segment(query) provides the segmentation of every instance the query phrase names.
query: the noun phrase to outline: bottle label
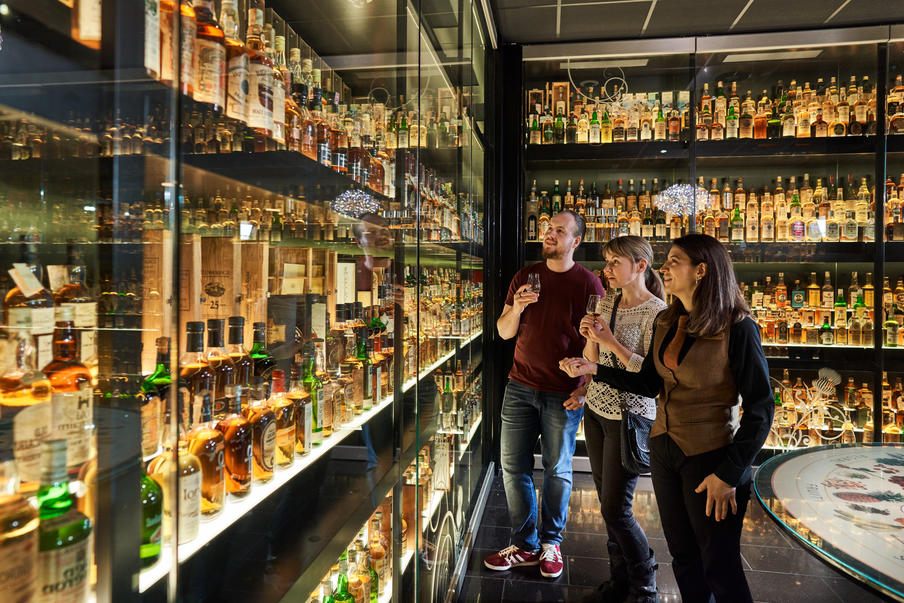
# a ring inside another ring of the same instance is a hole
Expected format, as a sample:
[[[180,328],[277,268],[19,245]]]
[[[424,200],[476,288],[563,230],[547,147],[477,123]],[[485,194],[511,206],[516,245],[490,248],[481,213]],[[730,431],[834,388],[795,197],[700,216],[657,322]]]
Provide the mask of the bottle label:
[[[16,413],[16,407],[3,407],[2,412],[5,420],[9,420],[12,413],[14,443],[13,448],[14,456],[20,480],[39,482],[41,478],[41,465],[42,443],[51,436],[52,406],[50,402],[40,402],[29,406],[19,407]]]
[[[142,454],[146,457],[153,454],[157,451],[160,441],[161,403],[159,396],[152,395],[147,397],[141,408],[142,450]]]
[[[196,471],[190,474],[178,476],[180,494],[178,528],[178,543],[182,544],[190,541],[196,537],[199,530],[201,513],[202,485],[202,471]]]
[[[310,451],[310,447],[312,443],[313,405],[310,403],[305,403],[302,415],[304,423],[303,428],[303,435],[306,453]]]
[[[86,385],[76,392],[56,392],[52,394],[53,429],[54,437],[67,440],[67,468],[78,467],[92,457],[93,412],[93,395],[90,387]]]
[[[332,429],[334,420],[334,405],[333,396],[325,395],[322,398],[322,405],[323,409],[322,413],[323,427],[326,428]]]
[[[227,68],[227,95],[226,116],[246,123],[248,117],[247,112],[250,86],[249,79],[249,58],[247,54],[241,53],[230,59]]]
[[[78,330],[80,345],[80,358],[83,362],[95,358],[97,354],[96,339],[97,315],[97,302],[88,302],[86,303],[64,303],[60,307],[72,307],[74,311],[73,324]]]
[[[182,16],[181,30],[180,59],[180,73],[181,85],[184,87],[186,83],[192,83],[196,58],[194,53],[197,27],[196,20],[191,17]]]
[[[275,421],[270,421],[261,435],[260,446],[260,457],[258,461],[264,471],[272,471],[274,467],[277,436]]]
[[[834,307],[834,291],[826,291],[822,293],[822,306],[825,308],[830,308]]]
[[[247,119],[249,127],[267,130],[273,130],[273,97],[272,70],[266,63],[257,63],[251,62],[249,68],[249,90],[248,115]]]
[[[172,12],[167,15],[160,15],[164,18],[159,18],[159,28],[160,68],[160,73],[159,77],[162,81],[169,82],[174,79],[173,70],[173,27]],[[152,2],[155,0],[147,0],[146,1]]]
[[[158,0],[145,0],[145,26],[144,49],[144,66],[151,72],[156,75],[160,73],[160,31],[159,4]]]
[[[273,120],[280,137],[275,140],[284,142],[286,96],[285,82],[281,79],[277,79],[275,75],[272,77],[273,85]]]
[[[90,587],[89,579],[92,562],[93,534],[89,534],[86,538],[70,545],[39,552],[38,601],[50,603],[80,603],[88,600]],[[52,524],[46,527],[42,526],[44,530],[55,529]],[[62,515],[63,520],[72,521],[67,515]],[[59,525],[57,529],[63,529],[66,525]]]
[[[32,601],[38,576],[37,552],[38,548],[38,531],[33,529],[23,536],[5,539],[3,545],[0,549],[0,601],[21,602]]]
[[[195,59],[197,67],[195,71],[194,90],[194,101],[223,106],[224,101],[226,59],[226,50],[224,44],[198,37],[195,41]]]
[[[291,450],[295,441],[296,431],[295,425],[294,424],[287,427],[276,430],[276,447],[280,450]]]
[[[101,41],[101,0],[79,0],[78,8],[79,38],[84,41]]]

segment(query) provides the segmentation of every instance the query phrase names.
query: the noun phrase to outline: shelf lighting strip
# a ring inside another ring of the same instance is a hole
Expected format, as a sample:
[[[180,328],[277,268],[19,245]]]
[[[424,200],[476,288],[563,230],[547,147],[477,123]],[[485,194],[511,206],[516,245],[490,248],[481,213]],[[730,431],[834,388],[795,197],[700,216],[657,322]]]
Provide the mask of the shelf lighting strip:
[[[220,514],[209,522],[201,522],[198,536],[190,542],[179,545],[178,555],[180,564],[190,558],[231,525],[247,514],[256,506],[278,490],[344,440],[348,435],[360,429],[394,400],[390,395],[387,400],[360,415],[324,440],[322,445],[314,447],[308,455],[296,458],[293,465],[283,470],[277,470],[271,480],[265,483],[255,483],[247,496],[239,500],[228,500]],[[139,592],[143,593],[169,573],[172,563],[171,546],[164,546],[160,558],[154,565],[141,571],[139,578]],[[453,350],[419,373],[418,377],[410,379],[403,386],[403,393],[414,387],[417,383],[455,355],[457,350]],[[481,335],[483,331],[478,331],[463,341],[461,347],[465,347]]]

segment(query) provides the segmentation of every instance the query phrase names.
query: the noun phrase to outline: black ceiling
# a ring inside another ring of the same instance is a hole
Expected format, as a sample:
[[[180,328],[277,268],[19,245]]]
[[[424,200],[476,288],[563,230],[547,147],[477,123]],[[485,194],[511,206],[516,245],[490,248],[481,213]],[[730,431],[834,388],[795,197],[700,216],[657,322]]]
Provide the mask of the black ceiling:
[[[505,42],[534,43],[663,37],[804,29],[900,22],[904,21],[904,2],[875,0],[489,0],[492,4],[500,37]]]

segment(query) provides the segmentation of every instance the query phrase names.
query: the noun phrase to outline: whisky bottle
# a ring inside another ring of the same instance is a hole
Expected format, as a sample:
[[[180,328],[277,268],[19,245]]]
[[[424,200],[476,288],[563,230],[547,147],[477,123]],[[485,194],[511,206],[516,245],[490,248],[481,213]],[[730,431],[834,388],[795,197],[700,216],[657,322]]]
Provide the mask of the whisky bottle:
[[[73,322],[73,311],[70,305],[59,308],[53,344],[54,359],[41,370],[50,380],[52,390],[53,438],[66,440],[68,457],[67,466],[68,470],[78,470],[94,453],[94,436],[93,391],[90,372],[78,359],[78,345]]]
[[[285,372],[281,370],[274,370],[272,391],[268,403],[276,418],[276,437],[275,460],[277,467],[287,467],[293,463],[295,454],[296,430],[296,405],[286,394]]]
[[[214,111],[221,112],[225,104],[226,68],[227,55],[224,32],[216,21],[213,0],[194,0],[197,28],[194,46],[195,57],[193,91],[193,97],[196,102],[209,103]]]
[[[3,559],[3,572],[4,578],[0,583],[0,600],[14,602],[27,602],[37,600],[38,554],[38,518],[37,514],[26,498],[13,492],[0,491],[0,555]],[[0,463],[6,454],[11,452],[6,446],[0,433]]]
[[[170,339],[166,337],[156,338],[157,353],[156,364],[154,372],[144,379],[140,387],[141,405],[142,449],[142,456],[147,457],[156,453],[160,446],[163,426],[162,421],[165,406],[168,402],[170,388],[172,381],[169,368],[170,360]]]
[[[197,457],[189,451],[189,444],[185,440],[177,443],[178,451],[178,460],[176,460],[176,450],[168,446],[164,453],[155,458],[149,465],[148,471],[153,479],[161,489],[163,501],[163,540],[169,540],[173,525],[177,526],[177,544],[183,544],[192,540],[198,535],[202,513],[203,497],[203,476],[201,463]],[[173,517],[173,494],[170,489],[173,470],[178,461],[178,471],[176,477],[178,504],[178,518]]]
[[[214,372],[204,359],[204,323],[199,321],[192,321],[187,323],[186,353],[180,358],[179,396],[182,415],[181,419],[184,425],[189,426],[193,425],[200,421],[202,405],[206,404],[211,407],[213,400]]]
[[[249,4],[246,43],[246,47],[249,54],[249,92],[247,108],[247,123],[255,135],[255,152],[267,151],[267,141],[273,133],[274,125],[273,64],[265,53],[265,47],[261,38],[264,21],[264,8],[262,0],[252,0]]]
[[[223,435],[225,442],[225,454],[224,461],[226,477],[226,489],[228,493],[236,497],[243,497],[250,492],[254,473],[254,442],[252,425],[242,414],[241,403],[240,399],[233,397],[230,401],[230,414],[218,422],[216,428]]]
[[[6,293],[4,300],[4,319],[7,324],[12,324],[9,313],[12,308],[27,308],[30,314],[30,329],[36,350],[36,366],[44,367],[52,358],[52,335],[54,327],[54,303],[52,295],[42,284],[43,269],[37,258],[37,254],[31,243],[23,243],[20,263],[15,264],[8,272],[15,286]]]
[[[253,386],[261,390],[259,395],[264,398],[270,397],[270,383],[271,375],[276,363],[272,356],[267,352],[266,329],[266,323],[262,322],[255,322],[253,325],[253,342],[252,347],[249,353],[253,362]]]
[[[362,391],[362,410],[367,411],[373,409],[374,399],[374,380],[373,376],[374,368],[370,357],[367,350],[367,327],[359,327],[357,330],[357,357],[361,367]]]
[[[174,60],[179,64],[179,73],[180,93],[187,96],[193,96],[195,46],[197,25],[195,12],[191,0],[181,0],[179,4],[180,32],[180,39],[178,45],[174,40],[174,18],[175,4],[174,0],[161,0],[160,5],[159,19],[160,29],[160,81],[166,85],[173,85],[176,79],[173,69]],[[178,53],[178,57],[172,56],[175,49]]]
[[[314,358],[315,362],[314,371],[315,376],[321,381],[321,403],[323,408],[322,415],[322,429],[323,437],[326,438],[332,434],[334,417],[334,398],[335,392],[338,386],[333,382],[329,372],[325,370],[324,351],[324,339],[316,338],[313,339],[314,347]]]
[[[277,428],[275,412],[269,406],[266,400],[254,400],[244,407],[243,414],[250,424],[252,429],[253,451],[253,474],[255,480],[265,482],[272,478],[275,464]]]
[[[10,350],[14,357],[0,378],[0,416],[3,422],[12,424],[12,442],[8,447],[13,450],[21,492],[33,492],[38,488],[41,476],[41,458],[43,442],[51,437],[52,429],[52,391],[50,382],[35,366],[35,349],[32,337],[29,333],[31,313],[25,308],[10,309],[9,315],[13,338]]]
[[[86,269],[77,253],[72,252],[69,259],[68,274],[68,283],[59,288],[54,294],[54,302],[57,306],[70,305],[74,308],[74,323],[79,335],[80,347],[80,358],[89,368],[96,366],[97,358],[96,333],[97,323],[97,303],[85,284],[85,277]]]
[[[314,347],[312,342],[304,345],[304,351],[302,385],[310,397],[312,417],[311,432],[311,445],[320,445],[323,440],[323,416],[322,383],[316,373],[315,368],[315,361]]]
[[[333,592],[333,599],[335,603],[357,603],[358,599],[354,596],[350,590],[350,565],[347,559],[345,550],[340,559],[336,590]]]
[[[230,406],[230,399],[235,398],[242,400],[240,388],[236,388],[236,372],[234,362],[224,347],[223,332],[225,323],[224,319],[207,319],[208,342],[204,358],[213,373],[213,411],[214,417],[222,417]]]
[[[241,39],[239,28],[239,20],[237,6],[237,0],[223,0],[221,7],[220,20],[225,37],[226,57],[226,76],[225,113],[227,117],[242,123],[247,123],[247,109],[249,102],[249,60],[250,54]]]
[[[295,453],[301,455],[310,454],[312,443],[312,426],[313,416],[311,398],[310,394],[306,391],[301,382],[300,377],[301,372],[298,363],[293,363],[290,370],[290,382],[288,391],[286,395],[288,399],[292,401],[294,407],[295,423]]]
[[[244,330],[245,318],[238,316],[228,318],[228,345],[227,352],[233,363],[235,370],[234,382],[236,389],[236,394],[244,400],[251,399],[265,399],[262,392],[252,385],[254,368],[254,363],[249,353],[244,347]]]
[[[67,444],[65,440],[54,439],[43,444],[41,486],[37,493],[38,514],[40,519],[38,557],[39,569],[38,590],[43,600],[83,602],[89,600],[93,549],[93,526],[91,520],[76,508],[67,477]]]
[[[363,592],[363,601],[366,603],[377,603],[379,596],[379,591],[378,576],[375,570],[369,562],[368,554],[361,541],[358,541],[355,548],[355,556],[358,573]]]
[[[199,421],[195,424],[187,435],[187,447],[186,451],[195,457],[199,463],[201,478],[201,485],[199,501],[201,514],[206,518],[211,518],[218,514],[222,508],[225,500],[226,490],[225,459],[225,440],[223,434],[218,430],[213,421],[211,409],[211,401],[209,396],[205,396],[202,402]]]
[[[163,530],[163,493],[161,487],[142,469],[140,487],[141,511],[141,538],[140,553],[141,565],[144,569],[154,564],[160,556]]]

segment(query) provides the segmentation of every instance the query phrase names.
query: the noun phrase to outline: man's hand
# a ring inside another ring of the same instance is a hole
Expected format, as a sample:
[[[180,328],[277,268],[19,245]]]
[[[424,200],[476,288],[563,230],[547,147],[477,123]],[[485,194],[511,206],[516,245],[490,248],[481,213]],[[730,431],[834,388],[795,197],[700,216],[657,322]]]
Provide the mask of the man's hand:
[[[559,368],[568,374],[570,377],[575,378],[584,375],[591,375],[597,373],[597,364],[584,358],[565,358],[559,361]]]
[[[585,386],[581,386],[570,394],[570,397],[562,405],[568,410],[576,410],[584,406],[585,401],[586,391],[587,391]]]
[[[719,478],[714,473],[708,475],[698,486],[695,491],[697,493],[707,492],[706,511],[707,518],[710,516],[715,508],[715,519],[717,522],[726,518],[730,506],[732,514],[737,514],[737,505],[735,496],[736,488],[731,486]]]
[[[522,313],[527,306],[538,301],[539,297],[538,293],[532,291],[530,284],[525,284],[518,288],[513,298],[513,307],[518,314]]]

